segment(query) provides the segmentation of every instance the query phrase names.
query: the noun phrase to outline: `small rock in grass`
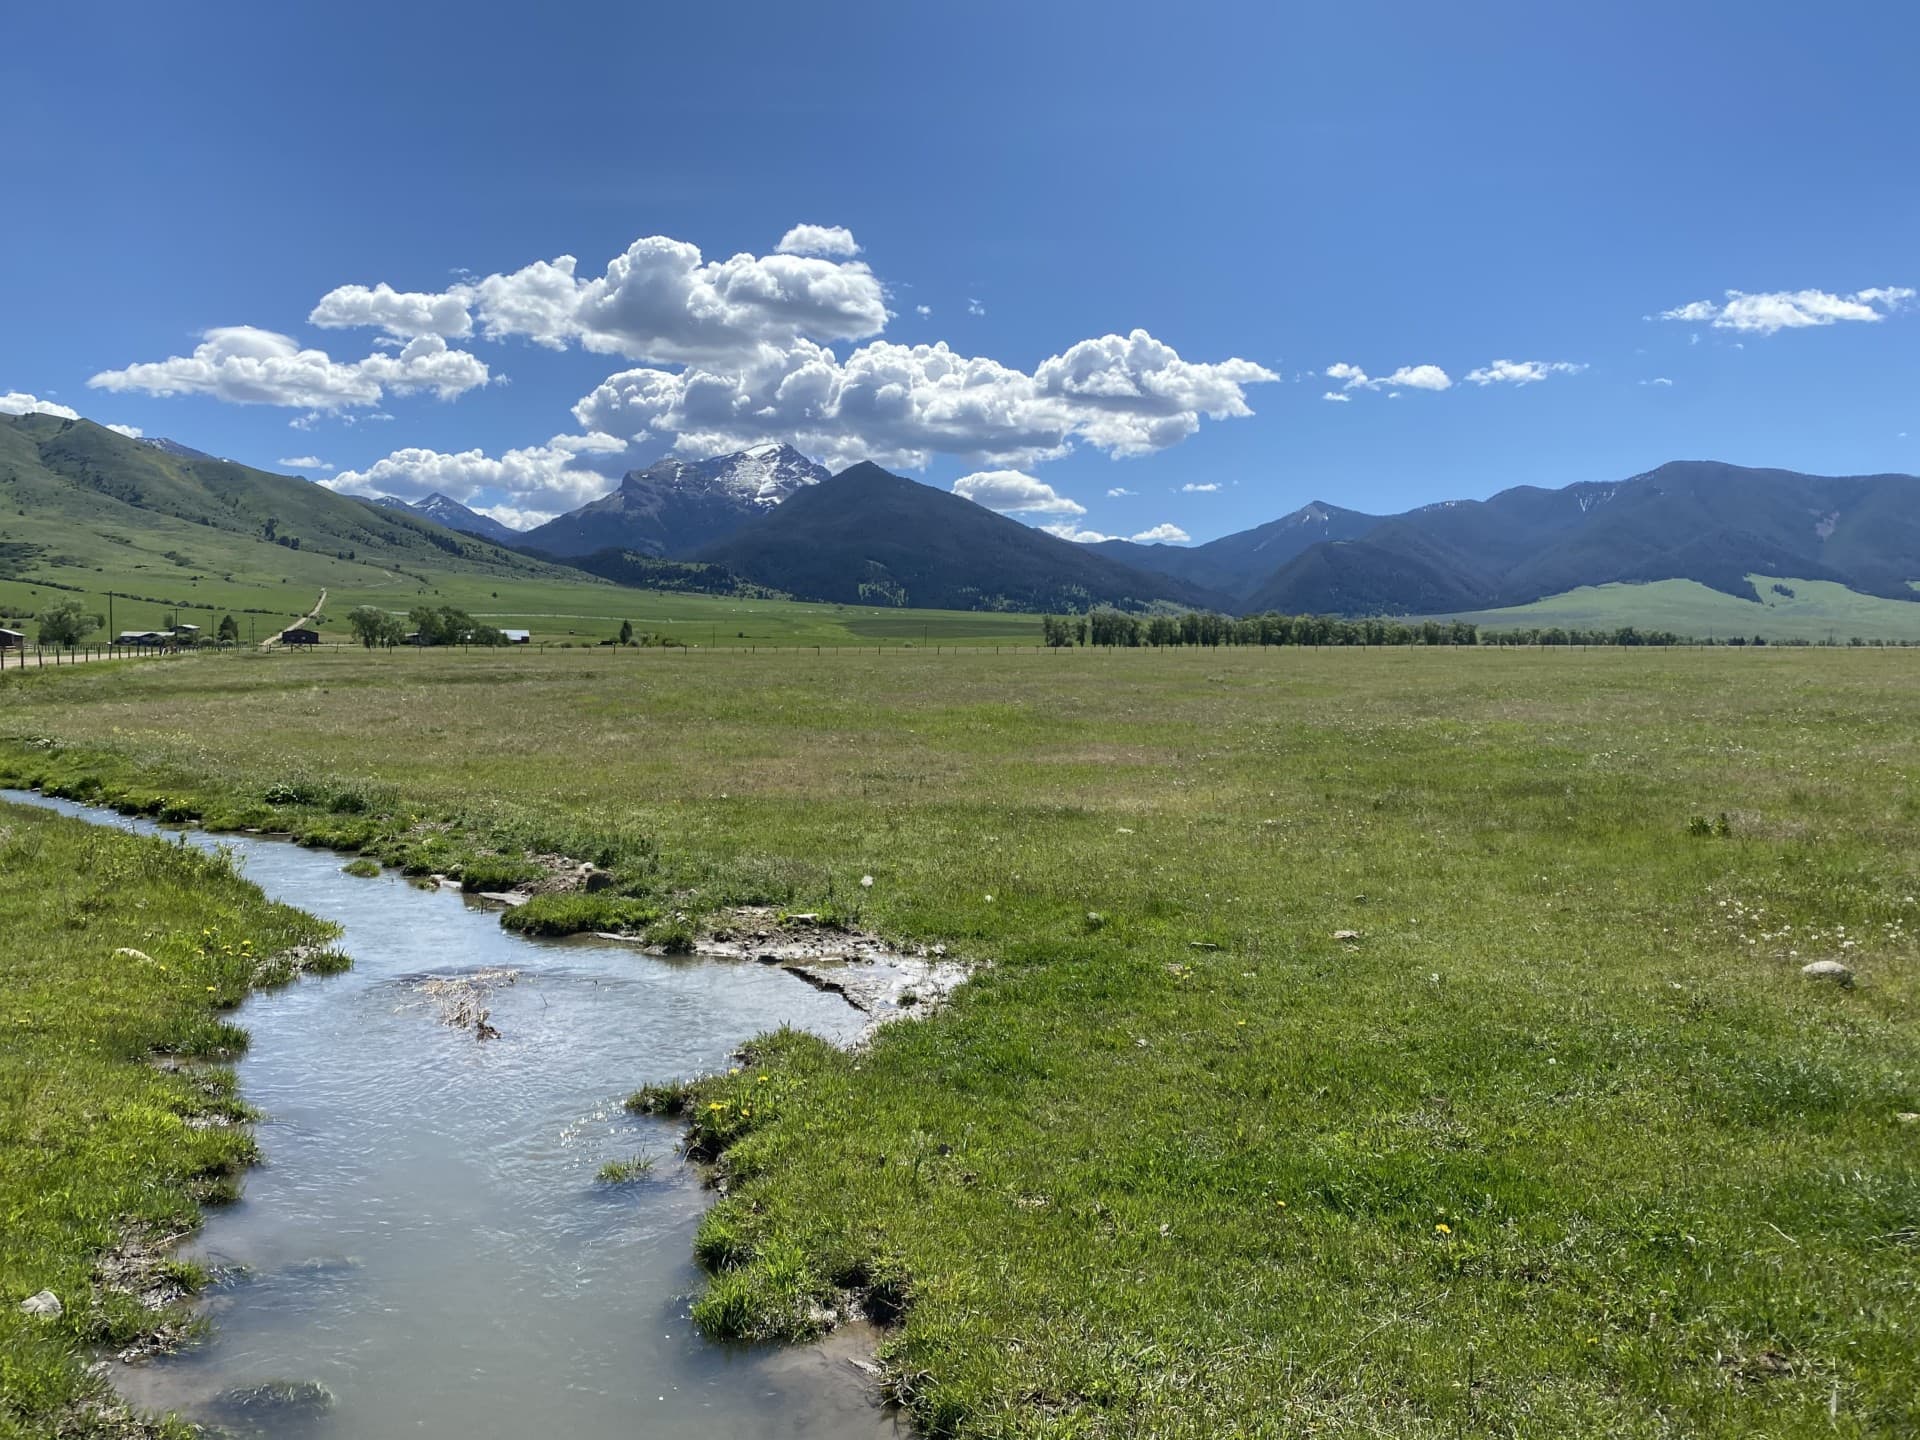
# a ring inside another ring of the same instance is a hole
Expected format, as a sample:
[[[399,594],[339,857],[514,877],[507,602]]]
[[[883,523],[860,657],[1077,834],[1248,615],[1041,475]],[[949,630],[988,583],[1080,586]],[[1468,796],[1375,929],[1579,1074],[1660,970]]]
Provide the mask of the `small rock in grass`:
[[[114,950],[115,958],[126,958],[133,959],[148,963],[153,963],[151,957],[141,950],[131,947],[121,947]]]
[[[1822,960],[1812,962],[1802,967],[1800,972],[1803,977],[1818,981],[1830,981],[1838,984],[1845,988],[1851,988],[1854,980],[1854,973],[1852,969],[1839,961],[1831,960]]]
[[[1335,941],[1351,943],[1359,941],[1361,937],[1361,932],[1350,929],[1343,929],[1334,931],[1332,937]]]
[[[64,1306],[57,1296],[50,1290],[43,1290],[22,1301],[19,1307],[21,1311],[27,1314],[49,1319],[59,1318],[64,1312]]]
[[[1920,1124],[1920,1112],[1910,1112],[1898,1112],[1895,1117],[1897,1124],[1910,1125]]]

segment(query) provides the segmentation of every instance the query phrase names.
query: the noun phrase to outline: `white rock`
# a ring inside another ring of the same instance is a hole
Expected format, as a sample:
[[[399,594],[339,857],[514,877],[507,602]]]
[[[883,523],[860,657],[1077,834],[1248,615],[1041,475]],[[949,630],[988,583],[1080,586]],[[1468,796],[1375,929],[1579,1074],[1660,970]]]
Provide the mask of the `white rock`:
[[[19,1309],[24,1313],[50,1319],[58,1318],[65,1312],[62,1303],[54,1293],[49,1290],[43,1290],[21,1302]]]
[[[1335,941],[1351,943],[1361,940],[1361,932],[1350,929],[1342,929],[1334,931],[1332,937]]]
[[[1800,974],[1808,979],[1833,981],[1844,987],[1851,987],[1855,975],[1852,969],[1839,961],[1829,960],[1821,960],[1809,963],[1801,968]]]

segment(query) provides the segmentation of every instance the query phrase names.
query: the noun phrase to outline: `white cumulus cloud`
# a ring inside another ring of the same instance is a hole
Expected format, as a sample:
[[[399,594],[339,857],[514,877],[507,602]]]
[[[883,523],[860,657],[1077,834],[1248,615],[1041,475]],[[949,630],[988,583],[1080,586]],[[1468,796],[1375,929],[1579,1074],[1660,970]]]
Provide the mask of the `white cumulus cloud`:
[[[417,336],[396,353],[376,353],[356,362],[339,362],[317,349],[303,348],[290,336],[247,326],[209,329],[192,354],[100,372],[88,380],[92,387],[118,392],[139,391],[156,395],[205,394],[231,403],[288,406],[323,412],[378,404],[387,388],[402,394],[426,390],[446,400],[489,382],[489,368],[472,353],[450,349],[438,335]]]
[[[556,517],[557,512],[527,509],[508,504],[497,504],[489,506],[472,506],[475,513],[488,517],[514,530],[521,531],[530,530]]]
[[[1084,506],[1058,493],[1048,484],[1016,470],[979,471],[957,479],[952,486],[954,492],[988,509],[1002,513],[1031,513],[1079,516],[1087,513]]]
[[[361,471],[343,471],[322,483],[345,493],[419,499],[438,492],[465,503],[485,491],[506,495],[509,508],[552,514],[576,508],[614,488],[609,478],[581,460],[582,455],[615,455],[627,447],[619,438],[601,434],[556,436],[545,445],[509,450],[496,459],[477,449],[452,454],[420,448],[401,448]]]
[[[1042,531],[1057,538],[1074,543],[1087,544],[1097,543],[1124,538],[1088,529],[1082,529],[1074,522],[1065,522],[1039,526]]]
[[[1842,322],[1879,322],[1888,315],[1910,306],[1916,297],[1915,289],[1907,287],[1871,287],[1844,295],[1814,289],[1753,293],[1729,289],[1723,301],[1698,300],[1659,313],[1658,319],[1711,324],[1714,328],[1771,335],[1781,330],[1827,326]]]
[[[472,318],[465,298],[455,293],[400,292],[383,282],[374,286],[344,285],[324,295],[308,317],[310,324],[326,328],[378,327],[395,336],[408,339],[429,334],[449,338],[464,338],[472,334]]]
[[[1496,358],[1490,365],[1467,372],[1465,379],[1481,386],[1498,383],[1522,385],[1539,382],[1557,374],[1576,374],[1587,368],[1582,364],[1570,362],[1516,361]]]
[[[141,439],[144,434],[142,427],[112,423],[108,423],[105,428],[131,439]]]
[[[1107,498],[1119,498],[1134,495],[1138,493],[1122,486],[1109,488],[1106,492]]]
[[[1401,387],[1434,391],[1443,391],[1450,388],[1453,382],[1445,370],[1431,363],[1401,367],[1388,376],[1373,382],[1374,386]]]
[[[1136,543],[1155,543],[1184,544],[1190,542],[1191,536],[1179,526],[1164,522],[1129,537]]]
[[[1183,493],[1213,493],[1219,491],[1220,485],[1215,482],[1206,482],[1202,483],[1188,482],[1183,484],[1180,488]]]
[[[289,471],[306,471],[310,470],[331,471],[336,467],[316,456],[309,455],[293,457],[282,457],[276,462]]]
[[[30,393],[12,391],[0,394],[0,414],[16,415],[45,414],[67,419],[80,419],[77,411],[49,400],[44,400]]]
[[[1374,377],[1358,366],[1345,362],[1336,362],[1323,372],[1326,378],[1342,381],[1344,390],[1409,388],[1441,392],[1452,387],[1453,381],[1446,371],[1437,365],[1425,364],[1402,366],[1386,376]]]
[[[862,252],[850,230],[845,227],[799,224],[788,230],[776,248],[778,253],[791,255],[836,257],[849,258]]]
[[[746,363],[763,348],[787,346],[803,336],[825,341],[862,339],[880,333],[888,319],[883,286],[864,263],[799,253],[747,254],[709,262],[693,244],[658,235],[637,239],[593,279],[582,279],[571,254],[534,262],[517,270],[463,281],[439,293],[396,292],[386,285],[341,287],[321,299],[312,323],[377,325],[396,335],[481,333],[487,340],[525,339],[554,350],[576,342],[586,350],[661,363],[695,364]],[[786,238],[807,232],[849,234],[801,226]]]
[[[1060,456],[1078,440],[1120,457],[1164,449],[1196,431],[1202,416],[1220,419],[1250,415],[1243,387],[1278,378],[1251,361],[1190,362],[1143,330],[1080,342],[1026,373],[986,358],[960,355],[944,344],[907,346],[877,341],[853,350],[843,362],[828,348],[803,340],[784,351],[768,351],[746,369],[631,370],[611,376],[574,407],[582,427],[632,437],[670,435],[688,452],[717,453],[779,438],[835,463],[865,460],[920,469],[941,453],[1017,467]]]
[[[709,260],[692,244],[659,235],[638,238],[594,275],[568,254],[483,276],[462,270],[440,291],[405,290],[385,282],[344,284],[324,294],[308,316],[313,326],[381,331],[367,358],[345,362],[280,333],[243,325],[209,330],[191,354],[100,373],[90,382],[102,389],[211,395],[231,402],[295,406],[294,428],[390,417],[380,404],[387,394],[426,390],[447,398],[495,380],[484,362],[448,342],[472,339],[619,355],[635,366],[611,375],[573,407],[583,433],[500,453],[404,447],[363,470],[342,472],[327,483],[412,496],[438,490],[525,514],[548,514],[606,490],[594,443],[668,445],[682,455],[711,455],[784,440],[836,466],[867,459],[897,468],[923,469],[937,456],[958,456],[987,471],[1018,471],[1084,446],[1121,458],[1159,451],[1195,433],[1202,421],[1250,416],[1247,388],[1280,377],[1247,360],[1192,361],[1142,329],[1082,339],[1026,370],[939,344],[902,345],[879,338],[891,319],[885,289],[845,227],[797,225],[771,254]]]
[[[1641,386],[1670,387],[1675,383],[1671,378],[1660,376],[1642,380],[1638,382]]]

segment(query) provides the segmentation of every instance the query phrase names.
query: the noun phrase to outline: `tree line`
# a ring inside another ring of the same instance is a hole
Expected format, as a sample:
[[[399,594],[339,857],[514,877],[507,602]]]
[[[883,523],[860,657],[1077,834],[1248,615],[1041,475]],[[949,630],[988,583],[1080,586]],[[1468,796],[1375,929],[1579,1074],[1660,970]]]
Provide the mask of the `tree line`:
[[[477,622],[465,611],[451,606],[414,608],[404,621],[393,612],[365,605],[352,609],[347,618],[350,631],[366,648],[393,648],[404,643],[426,646],[455,645],[502,646],[510,643],[498,628]]]
[[[1464,646],[1500,644],[1551,645],[1669,646],[1691,642],[1669,631],[1644,631],[1631,626],[1600,630],[1554,628],[1481,632],[1474,624],[1457,620],[1406,621],[1377,617],[1350,618],[1269,613],[1237,617],[1202,611],[1144,616],[1100,608],[1086,615],[1042,617],[1042,639],[1048,647],[1305,646]]]

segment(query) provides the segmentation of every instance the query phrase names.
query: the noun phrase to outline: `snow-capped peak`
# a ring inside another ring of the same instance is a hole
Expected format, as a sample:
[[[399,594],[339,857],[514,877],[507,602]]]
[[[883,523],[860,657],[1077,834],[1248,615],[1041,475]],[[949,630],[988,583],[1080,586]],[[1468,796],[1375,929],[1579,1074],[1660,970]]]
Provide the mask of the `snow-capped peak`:
[[[665,483],[679,489],[719,491],[764,508],[772,508],[799,489],[829,478],[829,471],[786,444],[771,441],[740,452],[694,461],[664,458],[632,478]]]

